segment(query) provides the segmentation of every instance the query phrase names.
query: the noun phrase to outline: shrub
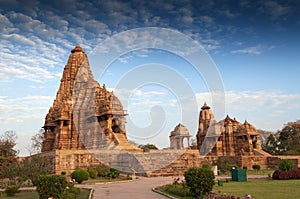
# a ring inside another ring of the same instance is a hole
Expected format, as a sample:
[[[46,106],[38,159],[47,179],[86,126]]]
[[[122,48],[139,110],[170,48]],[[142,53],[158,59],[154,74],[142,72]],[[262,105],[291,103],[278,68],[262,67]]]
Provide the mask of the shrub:
[[[258,171],[258,169],[259,171],[261,167],[259,166],[261,165],[255,164],[252,166],[253,169]]]
[[[219,157],[217,161],[217,165],[219,170],[221,171],[219,172],[225,173],[227,171],[231,171],[232,167],[236,167],[237,169],[237,165],[235,161],[235,160],[229,157],[223,156],[225,157]]]
[[[300,169],[294,169],[296,170],[291,170],[283,171],[277,170],[273,173],[272,178],[272,179],[277,180],[283,180],[296,179],[300,179]]]
[[[214,177],[213,171],[207,169],[199,168],[190,168],[189,170],[184,173],[184,178],[185,176],[186,183],[190,190],[191,195],[195,198],[199,197],[202,198],[203,198],[209,194],[212,189],[214,184],[214,180],[215,176]]]
[[[120,172],[120,170],[116,168],[110,168],[109,172],[107,172],[105,173],[105,177],[111,178],[115,178],[119,176]]]
[[[203,164],[202,167],[204,169],[210,169],[210,165],[208,164]]]
[[[89,176],[93,179],[95,179],[98,175],[98,174],[97,170],[88,170]]]
[[[109,167],[105,165],[100,163],[95,169],[96,170],[97,170],[99,178],[100,177],[105,177],[105,173],[110,171],[110,167]]]
[[[290,170],[295,168],[295,166],[293,160],[285,159],[281,159],[283,160],[280,160],[279,166],[279,170],[284,171]]]
[[[66,171],[62,171],[61,174],[62,175],[66,175]]]
[[[25,178],[31,180],[32,184],[36,186],[37,184],[37,180],[40,175],[47,175],[53,172],[52,164],[51,163],[47,157],[33,156],[32,157],[26,158],[22,163],[22,172]]]
[[[5,192],[7,195],[8,196],[13,196],[18,192],[19,188],[17,185],[8,185],[7,187],[6,185]]]
[[[89,175],[88,171],[79,169],[76,170],[71,173],[72,180],[73,179],[77,180],[75,181],[78,182],[80,185],[84,180],[88,180],[89,179]]]
[[[37,187],[36,189],[39,195],[39,198],[42,199],[47,199],[52,197],[55,198],[62,198],[62,196],[67,186],[67,183],[65,177],[60,175],[42,175],[38,177],[37,183]]]
[[[173,184],[168,184],[170,185],[166,185],[163,189],[167,192],[173,194],[177,196],[184,197],[191,196],[190,192],[188,187],[187,187],[182,184],[177,184],[179,185]]]

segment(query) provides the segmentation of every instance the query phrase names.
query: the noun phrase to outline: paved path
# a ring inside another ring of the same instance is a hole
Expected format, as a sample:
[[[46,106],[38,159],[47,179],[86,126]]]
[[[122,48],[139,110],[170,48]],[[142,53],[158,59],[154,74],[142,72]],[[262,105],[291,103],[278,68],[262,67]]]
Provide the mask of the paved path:
[[[123,182],[107,184],[98,184],[86,186],[84,187],[93,187],[94,189],[93,199],[119,199],[117,198],[126,199],[166,199],[166,197],[152,191],[152,188],[170,183],[172,182],[172,178],[170,177],[165,177],[149,178],[139,177],[139,179],[134,181],[127,182]]]

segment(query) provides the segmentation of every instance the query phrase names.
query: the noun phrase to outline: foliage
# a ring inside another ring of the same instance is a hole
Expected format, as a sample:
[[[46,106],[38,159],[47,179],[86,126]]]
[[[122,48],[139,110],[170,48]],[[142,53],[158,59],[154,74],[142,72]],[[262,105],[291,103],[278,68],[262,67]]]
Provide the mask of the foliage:
[[[272,178],[272,179],[279,180],[285,180],[296,179],[300,179],[300,169],[296,169],[292,170],[287,170],[283,171],[277,170],[273,173]]]
[[[84,180],[88,180],[89,179],[89,175],[88,171],[79,169],[76,170],[71,173],[72,180],[73,179],[77,180],[75,181],[78,182],[80,185]]]
[[[97,170],[99,178],[100,177],[105,177],[105,173],[110,171],[110,167],[104,164],[101,164],[101,163],[94,169]]]
[[[279,170],[284,171],[291,170],[295,168],[295,166],[293,160],[287,159],[284,159],[280,160],[279,166]]]
[[[289,155],[299,155],[300,153],[300,120],[299,120],[295,122],[290,122],[285,125],[281,131],[279,131],[279,135],[280,147],[282,151],[282,154]]]
[[[95,179],[98,175],[98,171],[93,169],[92,170],[88,170],[89,174],[89,176],[93,179]]]
[[[21,186],[24,181],[25,180],[21,177],[22,171],[22,170],[18,161],[17,158],[13,157],[0,157],[0,178],[2,181],[0,185],[1,187],[5,187],[8,185],[16,185],[19,187]],[[8,179],[8,182],[7,180],[3,180],[4,179]]]
[[[191,196],[190,192],[188,187],[183,184],[177,184],[179,185],[174,184],[171,184],[167,185],[162,188],[163,190],[164,191],[168,193],[173,194],[177,196],[184,197]]]
[[[75,186],[75,181],[76,180],[72,179],[70,180],[69,180],[65,191],[62,196],[63,199],[74,199],[78,198],[78,197],[80,193],[80,189],[78,188],[73,187]]]
[[[119,176],[120,174],[120,170],[116,168],[110,168],[110,171],[105,173],[105,177],[111,178],[115,178]]]
[[[7,131],[1,136],[0,137],[0,156],[5,157],[15,157],[17,152],[17,151],[14,150],[14,148],[16,144],[17,136],[15,132],[13,131]]]
[[[36,134],[31,137],[31,144],[30,148],[31,148],[30,152],[31,154],[35,154],[41,152],[43,139],[44,135],[44,129],[40,129]]]
[[[209,164],[203,164],[202,167],[204,169],[210,169],[211,168]]]
[[[42,175],[38,177],[37,186],[37,188],[36,189],[39,195],[40,199],[47,199],[52,197],[58,199],[62,198],[63,195],[67,186],[67,183],[65,177],[60,175]]]
[[[158,150],[158,148],[153,144],[147,143],[149,144],[143,145],[139,145],[138,148],[140,148],[144,150],[145,151],[154,150]]]
[[[224,157],[219,157],[217,160],[217,164],[218,168],[220,171],[220,172],[224,173],[228,171],[231,171],[232,167],[237,167],[237,164],[234,159],[226,156],[222,156]]]
[[[17,185],[8,185],[7,187],[6,185],[5,192],[7,195],[8,196],[13,196],[18,192],[19,188]]]
[[[254,164],[252,167],[253,169],[258,171],[259,169],[260,171],[261,166],[257,164]]]
[[[32,156],[27,158],[22,162],[21,167],[22,165],[22,173],[24,178],[29,179],[30,179],[33,185],[36,185],[38,177],[41,175],[46,175],[51,173],[53,168],[51,162],[50,163],[47,157],[36,156]]]
[[[61,175],[65,176],[63,175],[66,175],[66,171],[62,171],[61,174]]]
[[[184,173],[184,178],[185,176],[186,183],[190,190],[191,195],[195,198],[199,197],[202,198],[203,198],[209,194],[213,187],[214,183],[214,179],[215,177],[212,171],[207,169],[197,168],[190,168],[189,170]]]
[[[263,150],[273,155],[279,154],[279,144],[280,142],[276,140],[275,136],[272,134],[270,134],[267,138],[265,143],[262,146]]]

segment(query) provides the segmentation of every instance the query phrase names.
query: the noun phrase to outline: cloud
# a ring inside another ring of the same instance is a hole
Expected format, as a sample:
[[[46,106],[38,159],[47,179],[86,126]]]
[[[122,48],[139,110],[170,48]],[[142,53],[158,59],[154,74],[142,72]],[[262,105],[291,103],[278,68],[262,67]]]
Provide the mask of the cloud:
[[[286,15],[291,11],[291,8],[288,6],[284,6],[275,1],[266,1],[262,4],[264,4],[264,7],[268,13],[269,14],[270,14],[273,19],[277,19]]]
[[[256,45],[258,46],[254,46],[242,49],[236,50],[231,51],[231,53],[236,54],[245,54],[260,55],[262,53],[262,49],[261,45]]]

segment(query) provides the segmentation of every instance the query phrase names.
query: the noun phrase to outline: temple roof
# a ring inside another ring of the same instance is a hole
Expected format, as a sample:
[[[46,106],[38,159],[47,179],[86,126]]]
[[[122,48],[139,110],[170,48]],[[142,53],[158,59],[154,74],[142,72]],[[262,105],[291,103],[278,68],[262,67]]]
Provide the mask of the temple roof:
[[[85,53],[85,51],[81,48],[79,44],[78,45],[77,43],[75,48],[71,50],[71,53],[80,52]]]
[[[207,102],[204,102],[204,104],[201,108],[202,110],[209,109],[211,108],[205,103]]]

